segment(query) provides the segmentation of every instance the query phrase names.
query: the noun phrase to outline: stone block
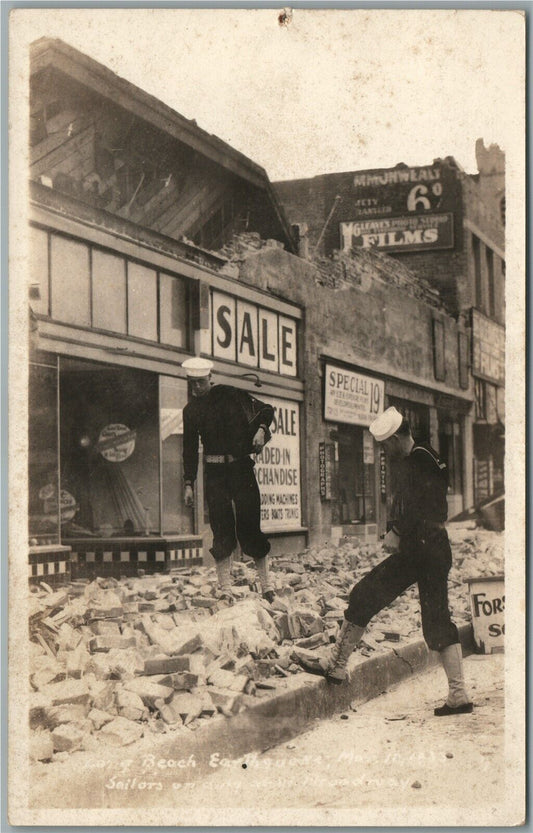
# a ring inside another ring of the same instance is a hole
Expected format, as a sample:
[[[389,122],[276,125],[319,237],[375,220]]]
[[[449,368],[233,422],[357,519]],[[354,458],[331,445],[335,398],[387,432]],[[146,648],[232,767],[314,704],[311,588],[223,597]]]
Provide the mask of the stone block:
[[[86,610],[85,621],[89,623],[95,620],[114,619],[120,619],[122,616],[124,611],[122,605],[115,606],[106,608],[102,607],[91,607]]]
[[[182,720],[185,725],[189,724],[191,721],[200,716],[204,705],[201,698],[193,694],[185,692],[175,692],[172,698],[167,704],[173,715]]]
[[[30,737],[30,745],[29,752],[30,758],[33,762],[42,761],[47,761],[51,759],[54,753],[54,746],[51,734],[48,732],[37,732]]]
[[[210,685],[216,686],[222,688],[230,688],[234,678],[234,674],[230,671],[225,670],[221,668],[216,668],[207,675],[207,680]]]
[[[53,729],[60,725],[67,724],[78,723],[84,720],[88,714],[89,710],[89,706],[82,704],[63,704],[65,705],[53,706],[44,709],[44,718],[43,725],[48,728]]]
[[[119,715],[100,729],[100,740],[107,744],[119,747],[129,745],[140,739],[143,735],[144,731],[142,725]]]

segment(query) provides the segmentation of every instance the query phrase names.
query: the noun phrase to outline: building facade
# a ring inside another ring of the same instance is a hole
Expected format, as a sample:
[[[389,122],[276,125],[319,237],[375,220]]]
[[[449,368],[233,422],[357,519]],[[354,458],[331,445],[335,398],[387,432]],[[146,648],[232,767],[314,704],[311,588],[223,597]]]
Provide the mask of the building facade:
[[[435,160],[432,165],[411,167],[401,164],[392,168],[323,175],[310,179],[274,183],[291,223],[297,226],[309,253],[329,256],[335,251],[378,251],[399,262],[438,291],[445,310],[465,327],[460,350],[468,352],[461,362],[467,361],[474,385],[475,403],[469,416],[473,434],[472,478],[474,486],[471,504],[477,504],[503,490],[504,455],[505,337],[505,156],[497,146],[485,147],[482,140],[477,140],[476,153],[479,172],[473,176],[466,174],[451,157]],[[442,435],[443,446],[449,441]]]
[[[276,246],[293,248],[291,234],[263,169],[82,54],[58,41],[42,40],[33,45],[31,75],[29,254],[30,267],[29,488],[30,579],[37,581],[105,574],[136,574],[138,569],[159,570],[171,563],[201,563],[207,531],[201,465],[194,511],[184,506],[182,482],[182,410],[190,395],[181,361],[200,352],[213,359],[217,381],[248,388],[258,385],[275,407],[274,438],[257,470],[264,495],[279,492],[277,458],[283,459],[290,503],[272,506],[264,528],[275,537],[286,529],[301,542],[300,405],[304,395],[299,364],[302,309],[236,282],[235,278],[221,273],[227,261],[202,247],[219,248],[235,231],[250,226]]]

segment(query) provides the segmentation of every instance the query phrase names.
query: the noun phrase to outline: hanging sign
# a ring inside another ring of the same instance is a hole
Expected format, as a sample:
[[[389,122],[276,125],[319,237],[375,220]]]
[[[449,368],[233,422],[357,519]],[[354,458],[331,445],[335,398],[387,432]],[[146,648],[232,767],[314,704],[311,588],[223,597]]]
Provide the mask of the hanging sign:
[[[332,443],[319,442],[319,490],[321,501],[332,500],[332,471],[334,459],[334,447]]]
[[[384,381],[349,370],[326,364],[325,369],[325,387],[324,418],[331,421],[367,426],[384,410]]]
[[[299,403],[287,400],[267,397],[261,397],[263,401],[272,405],[274,409],[274,418],[270,428],[272,438],[257,457],[255,471],[261,495],[261,527],[266,532],[280,529],[301,528],[301,495]]]
[[[380,448],[379,454],[380,474],[380,494],[383,502],[386,500],[387,488],[387,483],[386,474],[387,470],[386,461],[386,456],[384,450]]]
[[[121,462],[130,457],[135,448],[136,434],[136,430],[131,430],[126,426],[122,424],[111,424],[102,429],[97,441],[96,448],[107,461],[112,462]]]

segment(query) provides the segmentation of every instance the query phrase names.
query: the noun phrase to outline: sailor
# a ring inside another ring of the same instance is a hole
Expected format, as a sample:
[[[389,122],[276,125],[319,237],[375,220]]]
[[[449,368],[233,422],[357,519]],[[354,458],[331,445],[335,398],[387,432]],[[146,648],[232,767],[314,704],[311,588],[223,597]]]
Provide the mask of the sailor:
[[[391,554],[361,579],[352,589],[339,636],[329,656],[320,660],[317,667],[308,668],[323,674],[332,682],[339,683],[346,679],[348,658],[362,637],[369,621],[416,581],[419,590],[423,636],[429,648],[438,652],[448,680],[448,695],[444,704],[434,709],[434,715],[441,716],[471,713],[473,708],[466,691],[463,674],[462,651],[456,625],[452,622],[448,605],[448,575],[452,561],[451,550],[446,529],[448,473],[446,465],[428,443],[415,443],[408,422],[395,407],[389,407],[371,423],[369,429],[376,441],[382,444],[387,455],[398,462],[398,474],[393,504],[392,526],[384,538],[384,548]]]
[[[190,384],[193,398],[185,407],[183,413],[183,431],[184,501],[186,506],[192,506],[194,501],[194,487],[198,466],[198,442],[201,437],[204,452],[206,496],[213,539],[211,551],[214,558],[221,597],[232,603],[230,557],[238,541],[243,552],[255,560],[263,596],[270,604],[275,599],[269,571],[268,554],[271,545],[260,527],[260,494],[254,471],[254,462],[250,455],[259,453],[271,437],[269,427],[273,418],[273,408],[240,389],[226,385],[214,385],[212,381],[212,362],[196,356],[181,363]]]

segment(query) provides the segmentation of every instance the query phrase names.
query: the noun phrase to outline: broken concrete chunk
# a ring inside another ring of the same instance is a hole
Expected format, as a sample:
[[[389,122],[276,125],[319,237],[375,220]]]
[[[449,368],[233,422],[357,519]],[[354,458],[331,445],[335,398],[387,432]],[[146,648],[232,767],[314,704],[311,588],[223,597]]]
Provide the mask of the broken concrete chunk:
[[[103,726],[100,730],[100,737],[102,741],[114,746],[126,746],[138,740],[143,736],[144,730],[140,724],[127,719],[127,718],[119,716]]]
[[[124,689],[120,689],[115,692],[116,704],[119,715],[133,721],[140,720],[147,717],[148,713],[143,701],[136,693]]]
[[[64,724],[69,724],[78,723],[84,720],[88,714],[90,706],[82,704],[66,704],[58,706],[51,706],[44,709],[44,718],[43,725],[48,728],[53,729]]]
[[[81,727],[74,723],[68,723],[58,726],[53,732],[51,736],[54,752],[71,752],[81,747],[82,742],[86,733]]]
[[[167,674],[171,674],[188,671],[190,670],[190,655],[179,656],[149,659],[145,660],[144,667],[144,675]]]
[[[230,690],[220,688],[212,687],[209,691],[210,696],[213,703],[222,714],[229,717],[237,713],[238,712],[243,701],[242,694],[240,694]]]
[[[124,688],[128,691],[136,693],[142,700],[145,705],[152,709],[156,709],[155,700],[162,700],[166,702],[171,698],[174,693],[174,689],[168,686],[165,686],[155,683],[148,678],[141,677],[124,682]]]
[[[100,729],[102,726],[114,719],[114,716],[103,710],[94,708],[89,711],[88,718],[92,723],[96,730]]]

